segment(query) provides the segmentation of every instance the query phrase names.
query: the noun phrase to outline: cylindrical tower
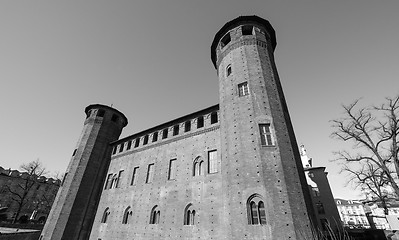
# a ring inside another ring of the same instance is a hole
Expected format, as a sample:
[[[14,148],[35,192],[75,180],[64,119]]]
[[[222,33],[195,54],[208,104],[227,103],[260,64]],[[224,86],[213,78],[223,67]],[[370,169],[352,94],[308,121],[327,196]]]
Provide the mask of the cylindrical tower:
[[[109,143],[118,139],[122,130],[127,124],[127,119],[122,113],[115,109],[104,105],[94,104],[85,108],[86,118],[82,132],[73,155],[63,179],[40,239],[50,240],[73,240],[88,239],[93,222],[105,179],[106,172],[111,158],[111,149]]]
[[[225,223],[229,228],[226,239],[304,239],[309,239],[311,224],[314,215],[297,145],[288,111],[274,60],[273,52],[276,46],[275,32],[268,21],[256,16],[241,16],[225,24],[217,33],[212,44],[212,61],[217,70],[219,80],[222,162],[225,209],[229,209],[225,216]],[[247,218],[237,217],[247,215]]]

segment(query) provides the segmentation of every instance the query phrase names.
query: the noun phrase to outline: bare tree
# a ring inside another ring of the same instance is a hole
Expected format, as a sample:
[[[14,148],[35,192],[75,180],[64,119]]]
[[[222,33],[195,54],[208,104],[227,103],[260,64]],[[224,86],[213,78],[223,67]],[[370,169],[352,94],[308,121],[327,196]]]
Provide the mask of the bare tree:
[[[399,196],[399,188],[397,182],[399,171],[399,161],[398,157],[399,147],[399,95],[393,98],[386,98],[385,102],[379,106],[365,107],[358,107],[359,99],[348,105],[343,105],[344,113],[344,117],[339,119],[332,120],[334,131],[331,136],[345,142],[350,142],[353,147],[353,152],[343,151],[336,152],[337,156],[336,160],[344,162],[344,170],[352,174],[362,185],[366,187],[374,185],[375,190],[375,184],[389,185],[394,191],[397,199]],[[352,168],[347,163],[356,162],[360,168]]]
[[[21,211],[23,207],[27,204],[29,197],[30,192],[34,189],[33,187],[37,182],[38,178],[46,173],[45,169],[40,161],[38,159],[36,160],[20,166],[20,170],[21,170],[27,173],[25,175],[21,176],[21,180],[17,182],[17,184],[11,186],[7,185],[6,186],[7,191],[11,194],[11,198],[18,206],[13,222],[14,224],[18,218]]]

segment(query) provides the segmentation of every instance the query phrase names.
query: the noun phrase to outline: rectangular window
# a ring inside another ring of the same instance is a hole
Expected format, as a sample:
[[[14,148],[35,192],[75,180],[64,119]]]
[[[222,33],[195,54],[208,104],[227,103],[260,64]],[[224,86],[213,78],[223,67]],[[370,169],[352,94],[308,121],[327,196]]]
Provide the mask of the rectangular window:
[[[147,175],[146,179],[146,183],[151,183],[153,181],[154,169],[154,164],[149,164],[148,167]]]
[[[126,150],[127,150],[131,149],[132,141],[133,140],[129,140],[127,144],[127,146]]]
[[[209,170],[208,172],[210,173],[214,173],[218,172],[218,168],[217,167],[218,163],[217,156],[217,150],[212,150],[214,151],[209,151],[208,154],[208,166]]]
[[[143,145],[146,145],[148,142],[149,136],[147,135],[144,136]]]
[[[242,31],[242,35],[253,35],[253,26],[247,25],[241,27]]]
[[[197,128],[202,128],[204,125],[204,117],[203,116],[199,116],[197,119]]]
[[[156,142],[158,139],[158,132],[154,132],[153,135],[153,137],[152,142]]]
[[[137,180],[135,179],[137,179],[137,175],[138,173],[139,167],[135,167],[133,170],[132,178],[131,181],[131,185],[135,185]]]
[[[187,121],[185,123],[185,132],[187,132],[191,130],[191,120]]]
[[[222,49],[223,48],[231,41],[230,33],[228,33],[221,39],[220,43]]]
[[[105,186],[104,190],[105,189],[110,189],[112,184],[112,180],[113,174],[111,173],[109,174],[108,174]]]
[[[261,145],[264,146],[272,146],[273,144],[272,137],[270,129],[270,124],[259,124],[261,139]]]
[[[119,152],[122,152],[124,148],[124,143],[120,144]]]
[[[249,95],[249,91],[248,84],[247,82],[243,82],[245,83],[238,84],[238,92],[240,97],[243,96]]]
[[[117,146],[118,145],[114,146],[112,154],[116,154],[117,150]]]
[[[98,111],[98,112],[97,116],[100,117],[104,117],[105,113],[105,111],[101,109]]]
[[[171,180],[176,178],[176,159],[172,159],[171,161],[170,159],[169,170],[168,179]]]
[[[140,138],[137,138],[135,141],[135,146],[133,147],[137,148],[138,147],[140,142]]]
[[[179,133],[179,125],[175,125],[173,128],[173,136],[180,134]]]
[[[212,114],[211,112],[211,124],[217,123],[218,121],[218,117],[217,112],[213,112]]]
[[[124,170],[120,170],[118,176],[117,180],[115,181],[117,181],[116,184],[116,188],[120,187],[122,179],[122,177]]]
[[[162,139],[166,139],[168,136],[168,128],[167,128],[163,130],[162,133]]]

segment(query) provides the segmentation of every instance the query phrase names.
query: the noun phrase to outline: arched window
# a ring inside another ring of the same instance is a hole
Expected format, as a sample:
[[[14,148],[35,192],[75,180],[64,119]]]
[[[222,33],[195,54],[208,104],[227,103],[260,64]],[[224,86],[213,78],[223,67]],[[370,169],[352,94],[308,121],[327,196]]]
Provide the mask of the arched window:
[[[226,75],[229,76],[231,75],[232,71],[231,65],[228,65],[226,68]]]
[[[195,176],[204,175],[205,171],[205,164],[202,158],[201,157],[197,157],[194,161],[193,166],[193,176]]]
[[[131,208],[130,206],[126,208],[124,212],[123,217],[122,224],[127,224],[128,222],[129,216],[133,215],[132,214]]]
[[[196,212],[193,208],[192,204],[191,203],[187,205],[184,212],[184,225],[195,225],[196,213]]]
[[[159,224],[160,218],[160,213],[159,209],[157,205],[156,205],[152,208],[150,216],[150,224]]]
[[[261,196],[258,194],[253,194],[252,196],[248,198],[247,205],[248,219],[248,223],[251,225],[265,225],[266,223],[266,217],[265,206]]]
[[[110,213],[108,206],[104,211],[101,221],[101,223],[106,223],[109,215]]]

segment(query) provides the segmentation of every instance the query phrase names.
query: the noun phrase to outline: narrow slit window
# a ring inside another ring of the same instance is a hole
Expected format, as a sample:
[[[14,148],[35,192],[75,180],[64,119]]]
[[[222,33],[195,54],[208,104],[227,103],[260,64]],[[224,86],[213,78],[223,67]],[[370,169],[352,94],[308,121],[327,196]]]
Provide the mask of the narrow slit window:
[[[253,26],[247,25],[241,27],[242,33],[242,35],[253,35]]]
[[[135,185],[137,181],[137,176],[139,168],[140,167],[135,167],[133,170],[132,176],[131,185]]]
[[[127,144],[127,146],[126,150],[130,150],[131,149],[132,141],[133,140],[129,140]]]
[[[185,124],[185,132],[187,132],[191,130],[191,121],[189,120],[190,121],[186,121]]]
[[[244,96],[249,95],[249,91],[248,84],[247,82],[242,82],[244,83],[238,84],[238,90],[240,98],[242,96]]]
[[[171,180],[175,179],[176,177],[176,159],[172,159],[171,161],[170,159],[169,170],[168,179]]]
[[[226,75],[227,77],[231,75],[232,71],[231,65],[228,65],[226,69]]]
[[[203,116],[199,116],[197,119],[197,128],[202,128],[204,125],[204,117]]]
[[[228,33],[221,39],[220,43],[222,48],[224,48],[231,40],[230,33]]]
[[[179,125],[175,125],[173,128],[173,136],[175,136],[179,134]]]
[[[135,141],[135,146],[133,147],[137,148],[138,147],[140,142],[140,138],[137,138]]]
[[[218,117],[217,112],[213,112],[212,114],[211,112],[211,124],[217,123],[218,121]]]
[[[73,152],[72,156],[76,156],[75,155],[77,151],[77,150],[76,148]]]
[[[114,146],[112,154],[116,154],[117,150],[117,146],[118,145]]]
[[[167,128],[163,130],[162,133],[162,139],[166,139],[168,136],[168,128]]]
[[[122,152],[124,148],[124,143],[120,144],[119,152]]]
[[[156,142],[158,139],[158,132],[154,132],[153,135],[152,142]]]
[[[272,146],[273,144],[273,140],[270,128],[270,124],[260,124],[259,126],[260,130],[261,144],[263,146]]]
[[[149,136],[147,135],[146,134],[143,141],[143,145],[149,144],[148,143]]]

